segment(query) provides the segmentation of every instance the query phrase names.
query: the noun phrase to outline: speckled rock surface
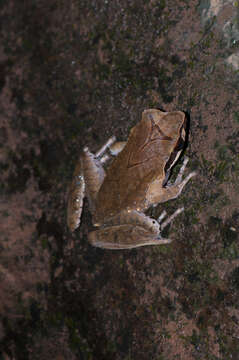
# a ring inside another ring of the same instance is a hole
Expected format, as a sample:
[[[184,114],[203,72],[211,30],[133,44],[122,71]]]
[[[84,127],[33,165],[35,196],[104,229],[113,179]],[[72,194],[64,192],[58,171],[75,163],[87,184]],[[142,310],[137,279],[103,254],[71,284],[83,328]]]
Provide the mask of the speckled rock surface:
[[[239,83],[238,50],[239,46],[238,1],[196,1],[86,0],[19,2],[8,0],[0,3],[0,166],[1,170],[0,209],[0,359],[55,359],[118,360],[127,359],[156,360],[238,359],[239,347],[239,254],[238,235],[239,213],[239,147]],[[150,210],[149,214],[156,217],[165,208],[169,214],[182,205],[187,208],[167,231],[175,241],[169,246],[140,248],[115,252],[93,248],[87,243],[87,234],[92,225],[91,217],[86,204],[80,229],[71,235],[66,228],[66,194],[75,163],[82,148],[86,145],[94,152],[113,134],[120,140],[125,140],[131,127],[140,119],[143,109],[154,107],[168,111],[179,110],[185,111],[190,119],[189,143],[186,152],[190,159],[190,170],[198,171],[198,177],[189,184],[180,198]]]

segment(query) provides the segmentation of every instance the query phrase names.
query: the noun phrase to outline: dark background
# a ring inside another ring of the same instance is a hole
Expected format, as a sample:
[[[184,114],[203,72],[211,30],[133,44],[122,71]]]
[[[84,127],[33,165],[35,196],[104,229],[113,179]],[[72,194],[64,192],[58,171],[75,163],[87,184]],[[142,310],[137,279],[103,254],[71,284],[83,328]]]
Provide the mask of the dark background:
[[[239,347],[239,248],[238,244],[239,162],[238,154],[239,122],[238,94],[239,86],[239,46],[238,2],[201,1],[81,0],[24,1],[2,0],[0,4],[0,195],[0,359],[88,359],[144,360],[238,359]],[[66,191],[76,162],[83,145],[95,151],[113,134],[120,140],[126,140],[130,129],[140,119],[142,110],[154,107],[168,111],[183,110],[190,116],[189,142],[186,152],[190,159],[188,171],[197,170],[198,176],[190,181],[179,198],[149,211],[149,215],[157,217],[164,208],[170,214],[183,205],[185,210],[166,231],[175,242],[167,246],[138,248],[130,251],[112,251],[93,248],[87,243],[87,234],[92,222],[86,202],[80,229],[71,235],[66,228]]]

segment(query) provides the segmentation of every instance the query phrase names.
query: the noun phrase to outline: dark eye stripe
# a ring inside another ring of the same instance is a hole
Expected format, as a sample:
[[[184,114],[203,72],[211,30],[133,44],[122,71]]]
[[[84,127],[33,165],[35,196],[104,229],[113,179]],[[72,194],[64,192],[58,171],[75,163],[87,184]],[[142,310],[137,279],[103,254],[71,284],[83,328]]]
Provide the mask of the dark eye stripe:
[[[174,162],[176,157],[178,153],[178,152],[183,150],[185,144],[185,140],[184,138],[180,136],[175,147],[170,156],[165,166],[165,173],[167,173],[167,172],[170,168]]]
[[[179,151],[183,149],[185,142],[183,138],[181,136],[178,140],[178,141],[174,149],[174,151],[178,152]]]

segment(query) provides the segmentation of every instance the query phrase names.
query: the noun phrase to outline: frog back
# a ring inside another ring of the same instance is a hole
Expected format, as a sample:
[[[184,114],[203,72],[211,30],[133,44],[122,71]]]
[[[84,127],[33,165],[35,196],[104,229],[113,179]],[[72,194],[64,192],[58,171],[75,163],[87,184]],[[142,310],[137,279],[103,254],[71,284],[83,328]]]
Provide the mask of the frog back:
[[[96,205],[98,218],[105,218],[113,216],[126,209],[136,209],[141,211],[147,207],[146,200],[146,193],[149,186],[156,178],[162,181],[162,187],[165,176],[165,169],[168,165],[178,141],[180,130],[183,124],[184,114],[180,112],[175,112],[174,116],[167,117],[167,114],[174,114],[172,113],[164,113],[159,110],[154,109],[150,109],[143,112],[142,120],[136,126],[131,129],[127,144],[114,160],[106,171],[106,176],[97,196]],[[181,115],[174,117],[178,113],[183,114],[183,120]]]

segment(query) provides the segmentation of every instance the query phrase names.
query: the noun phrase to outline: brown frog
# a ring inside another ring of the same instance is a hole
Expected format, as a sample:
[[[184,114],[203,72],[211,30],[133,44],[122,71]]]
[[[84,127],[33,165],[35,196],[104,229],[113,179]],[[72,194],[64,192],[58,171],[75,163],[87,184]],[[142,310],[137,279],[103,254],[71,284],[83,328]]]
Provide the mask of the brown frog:
[[[189,158],[185,158],[174,184],[169,184],[168,180],[172,166],[174,165],[183,149],[185,140],[186,118],[184,113],[179,111],[169,112],[163,112],[157,109],[149,109],[142,112],[142,120],[132,128],[127,142],[115,143],[115,138],[111,138],[94,156],[86,147],[76,166],[69,193],[67,215],[68,226],[72,232],[79,226],[83,204],[83,198],[87,196],[92,214],[95,230],[89,233],[89,240],[92,245],[107,249],[126,249],[149,245],[169,244],[172,240],[161,237],[161,230],[177,216],[184,208],[179,209],[167,220],[160,225],[166,213],[164,212],[157,221],[143,214],[148,208],[178,197],[186,184],[196,173],[192,172],[182,181],[182,177]],[[107,161],[108,156],[103,156],[108,148],[116,157],[105,171],[102,164]]]

